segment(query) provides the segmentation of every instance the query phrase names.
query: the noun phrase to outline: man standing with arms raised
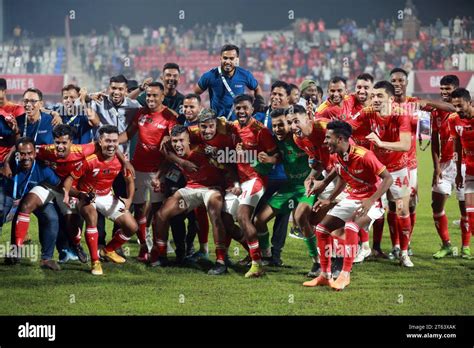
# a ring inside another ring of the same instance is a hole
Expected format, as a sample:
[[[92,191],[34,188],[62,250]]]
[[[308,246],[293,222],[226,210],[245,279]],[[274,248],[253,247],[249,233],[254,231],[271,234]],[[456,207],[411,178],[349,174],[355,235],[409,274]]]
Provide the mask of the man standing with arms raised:
[[[245,87],[253,91],[255,100],[254,107],[255,111],[261,111],[264,106],[263,92],[257,81],[252,73],[238,66],[239,58],[239,48],[234,45],[227,44],[222,47],[221,52],[221,59],[220,66],[212,69],[201,76],[194,90],[196,94],[201,95],[204,91],[209,90],[210,106],[220,116],[224,116],[228,119],[235,119],[233,107],[233,99],[237,96],[245,93]]]

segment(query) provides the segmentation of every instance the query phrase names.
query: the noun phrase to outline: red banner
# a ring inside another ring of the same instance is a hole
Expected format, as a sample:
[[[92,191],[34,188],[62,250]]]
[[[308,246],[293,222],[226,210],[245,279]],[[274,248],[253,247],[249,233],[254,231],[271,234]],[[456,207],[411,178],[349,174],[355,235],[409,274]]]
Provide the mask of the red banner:
[[[439,94],[439,83],[442,77],[446,75],[455,75],[459,78],[460,82],[460,87],[467,88],[467,87],[473,78],[474,72],[472,71],[415,71],[415,78],[414,93],[433,94]]]
[[[64,85],[64,75],[42,75],[26,74],[24,75],[0,75],[0,77],[5,78],[7,82],[7,89],[9,94],[14,95],[23,94],[24,91],[29,88],[36,88],[42,91],[44,95],[61,95],[61,90]]]

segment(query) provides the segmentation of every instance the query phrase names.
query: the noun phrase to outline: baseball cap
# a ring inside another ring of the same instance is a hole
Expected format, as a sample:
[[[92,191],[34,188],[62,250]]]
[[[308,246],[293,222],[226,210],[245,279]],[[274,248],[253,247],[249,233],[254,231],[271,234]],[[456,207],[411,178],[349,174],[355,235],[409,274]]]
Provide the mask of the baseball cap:
[[[308,79],[306,80],[305,80],[301,83],[299,87],[300,91],[301,92],[302,92],[306,89],[312,84],[316,85],[316,82],[313,80]]]

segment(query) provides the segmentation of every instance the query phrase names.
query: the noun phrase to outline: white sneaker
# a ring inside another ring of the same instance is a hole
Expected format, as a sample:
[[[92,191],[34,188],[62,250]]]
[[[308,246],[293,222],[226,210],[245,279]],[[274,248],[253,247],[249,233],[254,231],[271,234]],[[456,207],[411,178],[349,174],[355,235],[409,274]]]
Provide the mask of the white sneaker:
[[[360,263],[364,261],[365,259],[366,258],[370,256],[372,251],[371,250],[370,248],[366,249],[367,248],[359,248],[358,252],[353,262],[354,263]]]
[[[402,255],[400,258],[400,265],[404,267],[408,267],[409,268],[414,267],[414,265],[409,256],[407,255]]]
[[[167,254],[171,254],[175,252],[175,251],[171,244],[170,240],[168,240],[167,243]]]

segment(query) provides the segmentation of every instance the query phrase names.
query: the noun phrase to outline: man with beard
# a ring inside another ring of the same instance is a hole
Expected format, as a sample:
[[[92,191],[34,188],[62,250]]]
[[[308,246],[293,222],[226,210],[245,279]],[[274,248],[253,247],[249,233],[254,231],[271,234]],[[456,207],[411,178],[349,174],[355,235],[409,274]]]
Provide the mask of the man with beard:
[[[252,74],[252,73],[238,66],[239,62],[239,48],[234,45],[226,44],[221,49],[220,66],[212,69],[201,76],[194,90],[195,94],[201,95],[205,90],[209,90],[210,108],[216,111],[217,115],[224,116],[229,120],[234,120],[235,116],[233,113],[233,101],[236,96],[244,94],[246,87],[254,92],[255,110],[260,112],[264,105],[263,92],[257,81]]]
[[[456,168],[457,170],[455,182],[458,189],[464,188],[466,209],[468,224],[468,232],[462,237],[462,245],[461,257],[467,259],[472,259],[470,247],[470,239],[474,232],[474,130],[474,108],[471,103],[471,97],[469,91],[463,88],[458,88],[451,93],[451,104],[456,108],[456,113],[449,116],[450,132],[454,139],[456,158]],[[462,166],[463,161],[465,164],[465,173],[463,173]]]
[[[252,105],[253,99],[250,95],[243,94],[234,98],[234,106],[237,118],[234,122],[235,129],[242,142],[236,145],[237,161],[237,167],[240,184],[241,192],[239,196],[233,195],[229,193],[226,196],[226,211],[238,219],[239,224],[245,235],[248,245],[252,262],[250,270],[245,274],[245,278],[258,277],[264,274],[262,263],[262,256],[260,248],[256,229],[252,221],[252,216],[259,201],[262,197],[265,191],[267,184],[267,175],[271,168],[268,164],[262,164],[255,156],[263,152],[270,156],[276,153],[277,149],[276,144],[269,129],[264,125],[252,117],[254,109]]]
[[[322,95],[320,96],[318,92],[318,88],[319,88],[314,80],[305,80],[301,83],[299,88],[301,92],[300,93],[301,97],[299,99],[298,104],[306,108],[307,112],[310,117],[314,117],[316,111],[321,103]]]
[[[165,159],[160,150],[163,139],[169,136],[171,130],[177,123],[174,112],[163,105],[164,93],[164,88],[162,84],[158,82],[151,82],[146,89],[146,107],[139,110],[134,119],[125,132],[120,133],[119,140],[120,144],[127,142],[137,134],[138,140],[134,155],[131,162],[135,169],[135,184],[136,190],[133,200],[135,218],[138,222],[139,226],[138,238],[141,245],[138,260],[144,263],[148,258],[148,248],[146,242],[146,227],[152,222],[147,220],[147,215],[154,216],[158,210],[164,198],[164,193],[161,191],[156,191],[151,185],[157,171],[162,175],[161,171],[164,166]],[[151,211],[147,214],[145,207],[148,200],[151,202]]]
[[[289,84],[291,91],[289,101],[290,106],[291,105],[297,105],[300,99],[300,90],[298,86],[294,84]]]
[[[329,81],[328,86],[328,96],[327,100],[320,104],[316,112],[318,117],[325,117],[323,113],[326,109],[335,106],[342,108],[344,101],[347,97],[346,79],[339,76],[335,76]],[[342,113],[339,118],[343,119]],[[330,118],[329,116],[325,118]]]
[[[125,132],[128,127],[135,117],[141,105],[137,101],[127,97],[128,90],[127,85],[128,82],[124,75],[118,75],[110,78],[107,96],[99,94],[95,99],[92,105],[93,110],[98,114],[101,125],[112,125],[117,127],[120,133]],[[124,176],[120,173],[113,184],[114,192],[118,197],[126,197]],[[105,239],[106,235],[105,226],[105,218],[99,213],[98,225],[99,235],[99,245],[105,245]],[[130,160],[130,141],[118,146],[120,151]],[[118,228],[114,225],[114,231]]]
[[[151,266],[167,266],[166,249],[168,233],[169,221],[172,216],[183,214],[202,205],[206,206],[213,229],[216,248],[216,264],[207,274],[212,275],[221,275],[227,272],[225,261],[226,250],[225,243],[225,230],[221,215],[224,203],[221,191],[224,182],[223,173],[215,161],[208,157],[203,145],[191,146],[188,129],[184,126],[178,125],[171,130],[171,145],[176,155],[199,166],[200,172],[195,172],[182,169],[186,179],[186,186],[178,190],[169,198],[159,210],[155,220],[156,228],[156,241],[151,254]],[[160,186],[159,176],[154,181],[155,186]]]
[[[93,136],[92,132],[94,128],[99,126],[100,122],[99,118],[95,111],[87,104],[87,91],[84,89],[80,89],[78,86],[71,84],[62,87],[62,99],[63,103],[55,109],[61,116],[63,124],[70,125],[76,130],[73,142],[75,144],[85,144],[89,143],[93,140]]]
[[[73,170],[63,183],[64,191],[64,202],[69,202],[69,195],[78,199],[78,208],[86,223],[86,241],[89,249],[91,260],[91,274],[96,275],[102,275],[103,273],[99,257],[97,222],[98,212],[116,223],[119,228],[112,239],[104,248],[100,249],[100,257],[119,264],[124,263],[126,260],[115,252],[137,232],[138,226],[135,220],[129,211],[135,190],[133,178],[130,171],[124,176],[127,195],[125,198],[120,198],[113,194],[112,185],[116,177],[124,169],[116,154],[119,144],[119,134],[117,126],[107,125],[102,127],[98,130],[99,136],[98,143],[99,149],[85,159],[80,166]],[[73,181],[78,181],[77,189],[73,187]]]
[[[470,233],[467,220],[464,189],[455,187],[456,169],[456,162],[454,156],[454,139],[451,135],[449,120],[451,113],[439,110],[436,110],[431,113],[432,119],[432,143],[431,147],[434,169],[432,185],[432,201],[433,217],[436,229],[442,241],[442,248],[432,256],[436,259],[440,259],[453,254],[448,228],[448,219],[444,210],[445,204],[452,191],[453,186],[455,188],[461,214],[461,227],[463,247],[469,247]],[[451,102],[452,99],[451,94],[455,89],[459,87],[459,80],[457,76],[453,75],[445,75],[440,81],[440,89],[441,99],[445,102]],[[463,162],[462,167],[463,178],[465,174],[465,164]]]
[[[185,120],[184,115],[183,104],[185,96],[177,90],[180,78],[180,68],[178,64],[170,62],[165,64],[163,67],[162,74],[160,78],[164,87],[164,97],[163,104],[178,114],[178,123],[183,124]],[[130,98],[136,97],[137,100],[142,106],[146,107],[146,92],[145,92],[147,85],[152,82],[152,78],[148,78],[136,89],[130,94]]]
[[[30,190],[38,185],[46,185],[57,190],[60,183],[60,180],[53,170],[36,161],[36,156],[35,145],[32,139],[28,138],[20,138],[16,144],[18,162],[13,168],[13,176],[7,185],[7,192],[6,208],[10,210],[16,200],[20,200],[20,204],[24,203],[23,198],[29,194]],[[42,247],[41,262],[41,267],[53,270],[60,270],[59,266],[53,259],[54,248],[59,226],[57,213],[52,204],[47,204],[32,211],[38,218],[39,239]],[[25,215],[18,211],[14,215],[12,222],[12,243],[13,249],[10,255],[5,260],[6,263],[17,263],[21,254],[21,248],[24,243],[27,232],[27,230],[21,226],[29,222],[29,215]]]

